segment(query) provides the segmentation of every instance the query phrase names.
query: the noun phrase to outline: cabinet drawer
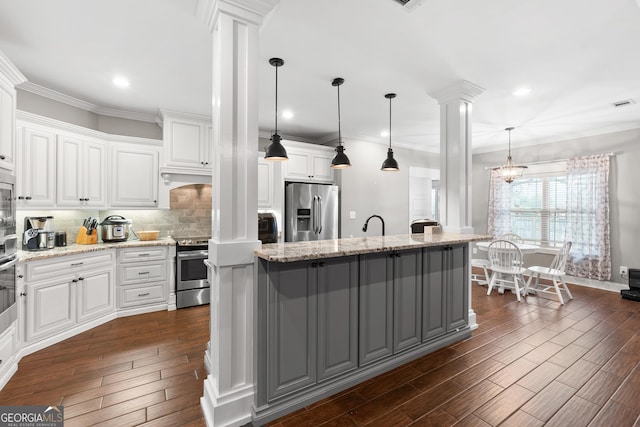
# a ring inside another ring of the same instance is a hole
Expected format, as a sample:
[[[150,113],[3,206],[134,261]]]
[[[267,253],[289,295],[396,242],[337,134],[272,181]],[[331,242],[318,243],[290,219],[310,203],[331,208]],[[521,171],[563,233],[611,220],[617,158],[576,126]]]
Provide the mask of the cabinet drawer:
[[[0,371],[14,354],[16,338],[16,332],[15,327],[11,326],[4,335],[0,333]]]
[[[167,268],[165,263],[145,263],[143,264],[137,264],[125,265],[120,267],[121,276],[120,284],[136,283],[152,281],[165,280],[166,278],[166,272]]]
[[[165,292],[166,284],[165,282],[160,282],[158,283],[153,283],[122,287],[119,288],[118,303],[119,308],[129,307],[154,303],[161,303],[166,302]]]
[[[168,247],[164,246],[157,246],[153,247],[142,247],[119,249],[119,260],[121,263],[125,263],[147,261],[166,260]]]
[[[114,250],[107,250],[105,251],[100,251],[74,256],[62,256],[57,258],[39,261],[32,261],[27,263],[26,268],[26,280],[29,282],[36,281],[69,273],[79,273],[86,270],[107,265],[112,265],[115,263]]]

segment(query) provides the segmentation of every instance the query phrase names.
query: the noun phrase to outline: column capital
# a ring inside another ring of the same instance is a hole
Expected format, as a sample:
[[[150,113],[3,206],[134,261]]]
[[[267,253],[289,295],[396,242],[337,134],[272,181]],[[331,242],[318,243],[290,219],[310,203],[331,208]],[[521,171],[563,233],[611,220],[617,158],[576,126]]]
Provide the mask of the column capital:
[[[217,16],[222,12],[228,13],[249,22],[253,23],[257,25],[261,25],[264,17],[276,7],[280,0],[197,0],[196,11],[196,15],[209,27],[210,31],[213,31]]]
[[[428,93],[431,97],[437,100],[440,105],[454,100],[463,100],[471,103],[480,95],[485,91],[485,89],[475,84],[464,80],[462,80],[452,85]]]

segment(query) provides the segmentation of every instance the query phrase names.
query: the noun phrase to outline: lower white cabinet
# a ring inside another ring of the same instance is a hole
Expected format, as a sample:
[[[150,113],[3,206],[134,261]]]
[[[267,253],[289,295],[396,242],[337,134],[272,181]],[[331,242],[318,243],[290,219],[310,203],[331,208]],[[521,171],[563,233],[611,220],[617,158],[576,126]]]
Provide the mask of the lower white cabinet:
[[[24,290],[26,295],[25,340],[30,344],[73,328],[101,316],[115,312],[115,272],[114,267],[115,255],[112,249],[97,254],[85,254],[28,262],[25,267],[26,277]]]
[[[0,380],[4,375],[5,371],[10,369],[10,363],[16,353],[18,341],[17,327],[16,329],[17,322],[13,322],[6,330],[0,334]],[[0,382],[0,389],[2,385]]]
[[[138,247],[118,249],[117,308],[124,309],[139,307],[143,307],[156,304],[167,304],[171,269],[171,264],[168,259],[169,253],[169,246],[155,246],[153,247]]]

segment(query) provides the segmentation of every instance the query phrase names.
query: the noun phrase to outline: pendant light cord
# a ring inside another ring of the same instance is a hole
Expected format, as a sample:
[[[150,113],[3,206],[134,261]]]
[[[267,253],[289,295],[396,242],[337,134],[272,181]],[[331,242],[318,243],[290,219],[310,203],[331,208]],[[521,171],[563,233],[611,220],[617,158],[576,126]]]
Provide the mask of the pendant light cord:
[[[278,133],[277,127],[279,126],[277,125],[278,119],[278,70],[279,66],[275,66],[276,71],[275,76],[275,129],[274,133]]]
[[[338,113],[339,141],[339,145],[342,145],[341,132],[341,119],[340,100],[340,85],[337,85],[337,93],[338,109]]]
[[[392,105],[391,107],[392,97],[389,97],[389,148],[391,148],[391,132],[392,116],[391,111]]]

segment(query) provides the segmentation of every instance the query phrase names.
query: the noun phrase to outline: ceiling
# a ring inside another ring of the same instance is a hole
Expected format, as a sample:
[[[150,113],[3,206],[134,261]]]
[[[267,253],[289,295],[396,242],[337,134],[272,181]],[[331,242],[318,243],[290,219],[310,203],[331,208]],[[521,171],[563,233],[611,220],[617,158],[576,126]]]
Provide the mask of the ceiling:
[[[396,0],[282,0],[267,18],[260,32],[260,130],[268,134],[273,129],[275,72],[267,59],[280,56],[286,63],[279,70],[279,112],[289,109],[295,114],[291,119],[278,119],[283,136],[320,143],[334,142],[337,135],[337,92],[330,82],[337,76],[346,80],[340,88],[342,134],[345,140],[354,139],[389,143],[381,134],[389,125],[389,102],[383,94],[394,91],[392,144],[434,152],[439,151],[439,107],[430,94],[465,79],[485,89],[473,104],[473,152],[506,148],[506,126],[517,127],[512,136],[514,146],[541,143],[640,127],[640,0],[519,0],[413,0],[411,11]],[[196,0],[113,0],[100,2],[81,0],[0,0],[0,48],[34,85],[85,101],[105,112],[128,112],[152,118],[162,109],[202,115],[211,115],[211,40],[206,26],[195,16]],[[128,89],[118,89],[110,82],[116,73],[127,76],[132,83]],[[638,103],[614,109],[612,103],[632,98]],[[524,86],[531,89],[530,95],[518,97],[511,93]]]

